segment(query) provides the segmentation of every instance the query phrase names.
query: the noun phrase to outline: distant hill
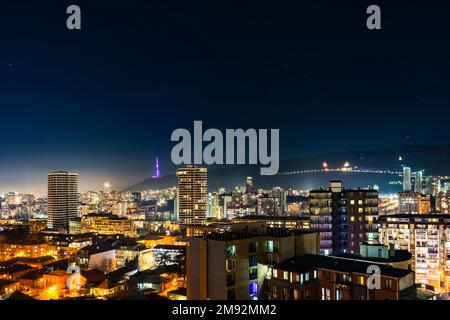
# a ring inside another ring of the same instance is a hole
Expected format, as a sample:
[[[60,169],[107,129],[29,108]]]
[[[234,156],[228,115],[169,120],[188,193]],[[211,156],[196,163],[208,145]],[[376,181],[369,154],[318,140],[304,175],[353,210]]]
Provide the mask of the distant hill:
[[[352,167],[357,166],[358,168],[400,171],[402,165],[410,166],[413,171],[424,170],[426,175],[450,175],[450,145],[441,145],[439,146],[405,146],[395,147],[379,150],[342,152],[290,159],[280,161],[280,173],[290,171],[313,169],[320,169],[325,160],[331,169],[341,167],[347,160]],[[391,175],[378,174],[336,173],[322,173],[291,175],[259,176],[259,165],[242,165],[240,166],[212,166],[208,168],[208,188],[211,192],[219,187],[231,188],[244,185],[246,176],[252,176],[256,186],[266,188],[276,186],[308,189],[321,186],[326,186],[329,180],[336,179],[341,179],[346,187],[364,187],[375,184],[379,185],[383,192],[398,192],[399,186],[390,185],[388,181],[397,181],[401,178]],[[174,173],[158,179],[149,178],[127,188],[123,191],[140,191],[149,189],[170,187],[176,185],[176,177]],[[398,160],[401,155],[402,161]]]

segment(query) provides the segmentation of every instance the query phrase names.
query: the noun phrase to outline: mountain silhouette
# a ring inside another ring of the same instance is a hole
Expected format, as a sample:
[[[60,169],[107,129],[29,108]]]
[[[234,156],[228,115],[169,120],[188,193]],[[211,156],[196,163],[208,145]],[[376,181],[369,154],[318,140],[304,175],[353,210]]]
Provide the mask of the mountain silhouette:
[[[344,181],[344,187],[365,187],[376,184],[381,188],[381,192],[395,192],[400,191],[401,185],[391,183],[395,181],[399,182],[402,178],[398,175],[386,174],[339,172],[322,172],[293,175],[283,175],[284,172],[301,170],[322,169],[322,163],[327,162],[329,168],[342,168],[345,162],[349,162],[351,167],[356,167],[360,169],[402,171],[402,166],[409,166],[414,171],[423,170],[425,175],[450,175],[450,145],[429,146],[409,145],[376,150],[338,152],[290,159],[280,160],[279,174],[272,176],[260,176],[260,165],[240,165],[208,166],[208,191],[216,191],[220,186],[228,189],[245,185],[246,176],[252,176],[256,187],[263,188],[270,188],[276,186],[291,188],[310,189],[328,185],[328,181],[338,179]],[[177,179],[175,173],[163,176],[159,179],[148,178],[125,189],[124,191],[140,191],[150,189],[166,188],[177,184]]]

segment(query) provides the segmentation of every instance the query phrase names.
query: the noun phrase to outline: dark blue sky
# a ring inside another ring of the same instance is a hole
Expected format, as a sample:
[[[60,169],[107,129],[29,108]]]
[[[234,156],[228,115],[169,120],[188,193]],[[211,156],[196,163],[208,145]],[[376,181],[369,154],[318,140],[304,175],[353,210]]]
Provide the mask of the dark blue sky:
[[[1,114],[0,191],[46,191],[45,174],[50,170],[66,169],[80,173],[80,189],[99,188],[104,181],[109,181],[119,189],[150,176],[155,155],[160,155],[163,173],[169,169],[172,130],[181,127],[192,129],[193,120],[203,120],[205,127],[230,128],[280,128],[282,158],[337,151],[380,148],[404,144],[450,144],[449,119],[449,82],[450,60],[448,6],[434,1],[397,1],[390,3],[378,2],[382,10],[382,31],[367,31],[365,8],[373,2],[354,1],[350,4],[344,1],[140,1],[12,1],[0,4],[0,108]],[[77,3],[82,8],[82,31],[70,31],[65,28],[66,6]]]

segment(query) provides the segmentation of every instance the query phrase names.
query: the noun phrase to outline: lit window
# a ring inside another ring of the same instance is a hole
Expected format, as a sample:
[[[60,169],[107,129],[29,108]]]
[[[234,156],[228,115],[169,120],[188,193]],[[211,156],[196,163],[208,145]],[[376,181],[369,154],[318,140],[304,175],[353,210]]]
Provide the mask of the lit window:
[[[342,298],[342,290],[340,289],[336,289],[336,300],[341,300]]]
[[[322,288],[322,300],[330,300],[331,296],[330,298],[330,289],[328,289]]]
[[[386,279],[386,287],[387,289],[391,289],[393,288],[393,284],[392,279]]]
[[[258,286],[257,282],[251,282],[249,285],[249,293],[250,295],[254,295],[257,294],[258,290]]]
[[[267,242],[267,248],[268,252],[273,252],[274,250],[273,251],[274,245],[273,247],[273,242],[274,241],[270,240],[268,241]]]

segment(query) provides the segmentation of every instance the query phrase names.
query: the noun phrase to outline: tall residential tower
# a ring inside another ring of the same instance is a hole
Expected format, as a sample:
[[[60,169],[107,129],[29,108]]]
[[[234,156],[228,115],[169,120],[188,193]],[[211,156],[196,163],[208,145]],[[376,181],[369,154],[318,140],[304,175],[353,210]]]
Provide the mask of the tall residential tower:
[[[48,173],[48,218],[47,225],[49,229],[64,229],[68,230],[69,221],[77,216],[78,204],[78,174],[61,171]]]
[[[182,168],[178,168],[177,173],[178,183],[177,196],[179,216],[179,223],[181,227],[188,225],[197,225],[204,224],[206,220],[207,185],[207,169],[189,165],[189,166]]]
[[[403,191],[412,191],[411,174],[411,168],[409,167],[403,167]]]

